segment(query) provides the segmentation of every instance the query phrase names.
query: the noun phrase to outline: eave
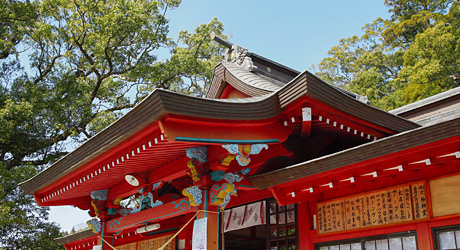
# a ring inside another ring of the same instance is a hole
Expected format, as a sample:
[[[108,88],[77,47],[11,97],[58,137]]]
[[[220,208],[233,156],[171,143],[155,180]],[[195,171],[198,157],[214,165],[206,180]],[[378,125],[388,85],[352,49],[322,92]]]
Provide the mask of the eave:
[[[64,237],[55,238],[55,240],[58,244],[63,245],[68,243],[75,242],[82,240],[88,240],[88,238],[97,236],[98,234],[93,232],[92,229],[88,229],[70,235],[62,236]]]
[[[186,148],[219,143],[271,143],[284,141],[290,133],[290,128],[285,128],[277,117],[282,112],[275,96],[268,96],[264,98],[251,98],[247,100],[214,100],[197,98],[161,90],[156,90],[140,104],[112,125],[98,134],[68,155],[31,179],[20,185],[26,192],[35,194],[37,202],[42,205],[63,205],[68,202],[87,204],[90,191],[108,188],[122,182],[124,174],[136,172],[145,172],[168,164],[184,157]],[[202,128],[208,128],[213,130],[213,134],[207,134],[210,130]],[[275,135],[271,133],[262,131],[278,131]],[[77,186],[79,190],[69,191]]]
[[[324,111],[338,121],[344,120],[366,130],[379,134],[378,138],[416,128],[417,124],[374,108],[350,97],[307,72],[300,74],[285,86],[270,94],[250,98],[230,100],[206,99],[193,97],[162,90],[156,90],[127,114],[78,148],[39,174],[25,182],[21,183],[21,187],[27,192],[35,195],[37,202],[41,205],[87,204],[90,191],[108,188],[123,181],[123,176],[128,173],[147,171],[165,167],[184,157],[186,148],[205,145],[232,143],[239,144],[266,143],[280,143],[286,140],[291,132],[292,127],[288,126],[286,120],[294,120],[290,115],[300,112],[302,107],[308,106],[315,110]],[[236,79],[243,85],[249,86],[253,85],[248,78]],[[79,191],[71,192],[69,190],[89,179],[90,183],[79,187]],[[108,170],[116,164],[120,168]]]
[[[312,200],[332,198],[340,194],[344,195],[355,192],[363,192],[388,185],[406,182],[458,171],[457,165],[460,158],[460,118],[408,131],[319,158],[248,178],[258,189],[270,189],[282,204],[296,203],[300,200]]]

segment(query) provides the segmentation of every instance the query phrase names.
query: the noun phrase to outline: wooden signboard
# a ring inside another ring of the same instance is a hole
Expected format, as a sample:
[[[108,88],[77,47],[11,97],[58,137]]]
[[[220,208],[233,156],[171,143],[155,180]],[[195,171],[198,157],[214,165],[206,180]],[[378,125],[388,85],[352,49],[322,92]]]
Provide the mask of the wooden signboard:
[[[433,212],[433,217],[443,216],[447,215],[460,214],[460,196],[458,193],[460,189],[460,175],[451,176],[430,181],[430,187],[431,197]]]
[[[357,229],[366,227],[397,223],[427,218],[428,214],[426,199],[425,186],[425,182],[420,182],[414,184],[378,191],[356,196],[352,196],[317,204],[318,232],[320,234]]]
[[[138,243],[138,249],[157,249],[164,245],[170,238],[171,236],[170,234],[169,236],[165,236],[152,239],[144,241]],[[175,250],[176,248],[175,240],[174,240],[168,244],[165,248],[165,250]]]
[[[138,250],[157,249],[159,248],[169,240],[172,235],[165,235],[167,236],[162,236],[155,238],[150,239],[143,241],[132,243],[127,244],[119,246],[115,246],[117,250]],[[165,250],[175,250],[176,248],[176,241],[174,240],[168,244],[165,248]]]
[[[129,243],[131,244],[127,244],[119,246],[116,247],[117,250],[137,250],[137,243]]]

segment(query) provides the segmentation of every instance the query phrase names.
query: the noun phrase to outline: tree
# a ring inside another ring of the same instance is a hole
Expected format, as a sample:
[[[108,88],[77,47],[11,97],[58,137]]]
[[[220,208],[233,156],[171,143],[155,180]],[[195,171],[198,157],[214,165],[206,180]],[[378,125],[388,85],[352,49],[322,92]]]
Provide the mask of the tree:
[[[359,94],[367,96],[373,106],[383,109],[389,109],[400,104],[400,100],[392,95],[396,87],[393,83],[402,67],[403,59],[402,57],[403,53],[400,49],[395,49],[383,42],[382,34],[389,26],[391,22],[379,18],[371,24],[368,24],[362,29],[366,32],[361,37],[355,36],[345,39],[341,39],[338,46],[333,47],[328,53],[329,57],[322,60],[317,67],[317,75],[327,82]]]
[[[328,57],[322,60],[316,68],[320,77],[328,82],[345,88],[356,93],[368,96],[372,105],[386,110],[390,110],[417,100],[422,99],[454,87],[459,86],[458,77],[458,29],[458,3],[447,0],[428,1],[420,0],[386,0],[385,4],[390,7],[391,19],[385,20],[380,18],[363,28],[365,34],[360,37],[356,36],[341,40],[338,46],[332,48],[328,53]]]
[[[33,201],[32,195],[26,194],[18,187],[19,183],[29,177],[37,173],[38,169],[32,166],[25,166],[13,168],[12,170],[6,170],[0,162],[0,248],[11,249],[38,249],[42,250],[49,249],[65,249],[57,245],[53,239],[61,236],[58,225],[47,221],[49,208],[45,207],[38,207]]]
[[[444,16],[444,15],[453,1],[451,0],[438,0],[434,1],[430,0],[385,0],[385,4],[390,8],[389,12],[392,13],[391,20],[393,24],[384,31],[383,36],[387,43],[394,43],[395,46],[401,46],[405,47],[411,44],[414,40],[417,34],[421,33],[429,27],[435,22]]]
[[[450,11],[443,20],[438,21],[434,26],[428,28],[422,33],[418,34],[413,42],[404,55],[404,67],[400,73],[399,79],[407,85],[402,93],[405,103],[416,101],[447,90],[456,87],[460,86],[460,14],[459,3],[455,2],[450,9]]]
[[[37,207],[32,198],[17,188],[17,184],[31,177],[47,166],[66,154],[70,144],[78,144],[90,138],[139,102],[153,89],[162,88],[199,96],[203,95],[210,82],[213,66],[223,58],[223,48],[210,40],[209,33],[213,31],[222,36],[223,26],[216,18],[208,24],[202,24],[192,33],[185,31],[181,32],[177,41],[168,37],[168,10],[179,7],[180,0],[142,1],[123,0],[89,1],[39,0],[32,2],[13,0],[0,0],[0,9],[9,11],[9,15],[0,14],[0,19],[8,28],[1,27],[2,38],[0,42],[1,62],[4,70],[0,73],[0,170],[2,182],[0,193],[0,247],[40,249],[40,239],[54,231],[55,226],[46,222],[47,209]],[[169,50],[171,55],[169,59],[158,59],[157,52],[161,49]],[[34,227],[37,232],[45,232],[40,235],[32,234]],[[16,18],[27,11],[28,15],[20,19]],[[28,62],[20,58],[28,57]]]
[[[5,59],[10,55],[15,53],[16,46],[22,41],[23,37],[27,31],[32,25],[36,20],[38,16],[35,10],[34,11],[35,5],[27,1],[20,1],[0,0],[0,59]]]

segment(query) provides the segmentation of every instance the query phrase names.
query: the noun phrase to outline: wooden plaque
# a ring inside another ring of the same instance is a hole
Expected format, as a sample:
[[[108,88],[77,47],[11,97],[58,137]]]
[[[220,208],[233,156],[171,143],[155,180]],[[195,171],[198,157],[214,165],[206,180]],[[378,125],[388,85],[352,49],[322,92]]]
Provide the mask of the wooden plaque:
[[[344,198],[317,204],[318,234],[337,232],[337,231],[350,230],[373,226],[376,226],[428,218],[428,212],[426,199],[425,186],[425,182],[419,182],[414,184],[392,188],[355,196],[345,197]]]
[[[445,177],[447,178],[438,179],[430,181],[430,186],[431,200],[433,212],[434,217],[447,215],[458,214],[460,213],[460,197],[459,193],[460,187],[460,175],[454,175],[456,176]]]

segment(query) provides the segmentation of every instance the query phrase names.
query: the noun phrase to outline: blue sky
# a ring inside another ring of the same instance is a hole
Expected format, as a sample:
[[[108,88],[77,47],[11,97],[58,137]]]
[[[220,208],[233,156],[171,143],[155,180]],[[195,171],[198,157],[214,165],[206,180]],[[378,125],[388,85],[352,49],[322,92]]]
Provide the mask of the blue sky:
[[[218,17],[225,27],[225,34],[231,34],[228,40],[260,55],[300,71],[311,69],[312,64],[317,64],[326,56],[329,49],[338,44],[339,39],[362,34],[361,28],[367,23],[374,21],[378,17],[389,18],[388,8],[383,4],[384,0],[316,0],[276,1],[236,0],[232,1],[210,0],[183,0],[181,6],[167,15],[170,20],[170,36],[176,38],[179,31],[184,30],[192,31],[195,27],[202,23],[207,23],[214,17]],[[91,218],[85,211],[70,207],[52,207],[50,214],[50,220],[59,223],[64,231],[70,231],[73,225],[82,224]]]

